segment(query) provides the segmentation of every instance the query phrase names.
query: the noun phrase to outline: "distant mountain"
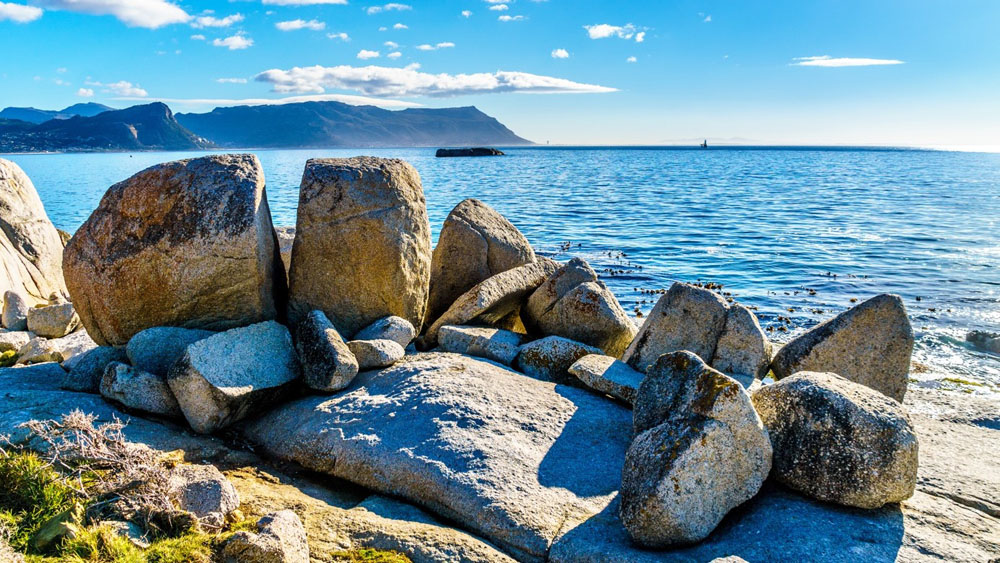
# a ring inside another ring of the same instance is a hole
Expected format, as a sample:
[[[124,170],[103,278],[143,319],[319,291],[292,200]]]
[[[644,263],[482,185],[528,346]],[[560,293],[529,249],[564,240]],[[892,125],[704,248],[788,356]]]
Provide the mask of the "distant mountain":
[[[532,143],[518,136],[494,118],[473,107],[446,108],[442,109],[414,108],[402,110],[387,110],[371,106],[354,106],[338,102],[329,101],[217,108],[206,114],[177,114],[177,119],[184,127],[220,146],[240,148],[347,147],[450,146],[475,145],[523,145]]]
[[[75,116],[68,119],[53,119],[36,125],[22,120],[0,120],[0,152],[89,151],[118,150],[185,150],[209,148],[211,143],[193,134],[178,123],[169,107],[158,102],[145,105],[134,106],[126,109],[106,111],[90,117]]]
[[[68,119],[76,116],[91,117],[103,112],[115,109],[98,103],[89,102],[76,104],[61,110],[43,110],[30,107],[8,107],[0,111],[0,119],[18,120],[38,124],[54,119]]]

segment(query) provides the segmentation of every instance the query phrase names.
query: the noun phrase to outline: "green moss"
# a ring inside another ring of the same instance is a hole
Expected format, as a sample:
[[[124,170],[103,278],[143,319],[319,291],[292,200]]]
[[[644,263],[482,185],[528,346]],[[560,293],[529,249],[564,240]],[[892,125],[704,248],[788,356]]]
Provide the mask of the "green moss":
[[[34,454],[0,450],[0,514],[0,518],[11,534],[10,543],[17,551],[24,551],[27,547],[30,539],[46,521],[69,508],[75,499],[75,492],[68,486],[59,480],[59,474]]]
[[[944,377],[942,381],[958,385],[976,386],[980,388],[984,384],[956,377]]]
[[[0,367],[10,367],[16,364],[18,357],[17,352],[13,350],[8,350],[0,354]]]
[[[411,563],[411,561],[407,556],[395,551],[387,551],[368,548],[363,548],[351,550],[331,553],[332,561],[352,563]]]
[[[203,533],[189,533],[179,537],[161,540],[153,543],[145,552],[147,563],[211,563],[213,550],[213,538]]]

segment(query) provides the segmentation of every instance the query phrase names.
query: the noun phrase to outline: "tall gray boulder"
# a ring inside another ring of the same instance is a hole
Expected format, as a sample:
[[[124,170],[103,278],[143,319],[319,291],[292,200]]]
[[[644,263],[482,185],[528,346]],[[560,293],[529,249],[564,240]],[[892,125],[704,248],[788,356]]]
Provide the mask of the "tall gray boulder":
[[[348,386],[359,371],[359,363],[339,333],[323,312],[317,310],[309,313],[296,327],[295,341],[297,354],[301,365],[304,383],[312,389],[328,392],[340,390]]]
[[[153,326],[176,326],[220,331],[275,318],[284,313],[285,281],[266,196],[263,171],[256,156],[248,154],[223,154],[165,163],[147,169],[109,188],[98,206],[68,244],[63,256],[63,268],[72,300],[86,330],[101,345],[124,345],[137,332]]]
[[[902,403],[905,394],[914,340],[913,332],[902,300],[898,295],[880,294],[813,328],[788,343],[777,352],[771,366],[776,379],[782,379],[800,371],[829,372],[874,389]]]
[[[733,376],[742,375],[755,379],[763,378],[769,370],[773,354],[773,347],[760,325],[754,313],[740,303],[732,303],[728,309],[724,329],[719,338],[711,363],[713,368]]]
[[[494,275],[534,261],[536,257],[531,246],[522,233],[503,216],[481,201],[474,199],[465,199],[450,212],[443,225],[432,258],[427,320],[433,321],[446,311],[456,299],[478,283]]]
[[[66,293],[66,287],[63,280],[62,261],[62,242],[59,234],[49,219],[32,182],[16,163],[0,158],[0,293],[11,291],[18,293],[31,305],[48,302],[48,297],[53,293]]]
[[[421,326],[426,310],[431,259],[430,230],[420,178],[416,170],[403,160],[366,157],[346,159],[311,159],[306,164],[300,188],[296,233],[291,256],[289,319],[294,325],[312,310],[322,310],[342,334],[352,335],[377,320],[390,315],[402,317],[416,327]]]

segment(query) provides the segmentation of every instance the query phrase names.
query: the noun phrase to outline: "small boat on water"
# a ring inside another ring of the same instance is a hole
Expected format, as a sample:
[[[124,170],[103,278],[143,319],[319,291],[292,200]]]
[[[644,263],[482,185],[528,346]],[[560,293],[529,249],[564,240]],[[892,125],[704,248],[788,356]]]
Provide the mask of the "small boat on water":
[[[706,139],[700,144],[700,148],[707,149],[708,147],[707,143],[707,139]]]

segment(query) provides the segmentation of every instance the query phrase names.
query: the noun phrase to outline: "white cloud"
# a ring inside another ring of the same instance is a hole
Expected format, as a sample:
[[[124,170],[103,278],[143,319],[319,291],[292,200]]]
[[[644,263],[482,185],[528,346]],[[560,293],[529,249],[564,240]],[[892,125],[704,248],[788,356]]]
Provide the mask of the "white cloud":
[[[826,55],[822,56],[816,56],[793,58],[794,62],[789,64],[796,66],[837,67],[878,66],[904,64],[904,61],[892,59],[852,58],[836,58]]]
[[[241,14],[237,13],[232,15],[221,18],[217,18],[210,15],[205,15],[197,17],[191,22],[191,26],[195,28],[222,27],[228,27],[235,23],[243,21],[245,17]]]
[[[325,23],[314,19],[308,21],[301,19],[297,19],[293,20],[279,22],[274,25],[279,31],[289,31],[307,29],[317,31],[325,29],[326,25]]]
[[[327,38],[344,41],[350,41],[350,36],[345,32],[338,32],[334,33],[327,33]]]
[[[484,0],[486,3],[491,4],[496,4],[505,3],[511,0]]]
[[[552,58],[561,59],[565,59],[570,57],[569,53],[566,49],[558,48],[559,49],[554,49],[551,53]]]
[[[216,83],[227,84],[245,84],[249,81],[245,78],[220,78],[216,79]]]
[[[492,11],[507,11],[510,7],[506,4],[504,4],[500,3],[502,4],[497,4],[491,5],[488,9]]]
[[[287,70],[273,69],[265,71],[254,77],[256,81],[270,83],[274,92],[287,93],[322,93],[329,89],[344,89],[357,91],[367,96],[388,97],[409,97],[418,96],[437,97],[510,92],[546,94],[553,93],[594,93],[613,92],[617,89],[597,85],[574,82],[569,80],[520,72],[499,71],[492,73],[456,74],[433,74],[417,71],[417,67],[395,68],[376,66],[354,67],[346,65],[328,67],[318,66],[296,67]]]
[[[368,15],[372,15],[386,11],[407,11],[412,9],[412,7],[408,5],[399,3],[390,3],[380,6],[374,6],[368,7],[366,11]]]
[[[17,23],[27,23],[39,19],[44,11],[37,7],[11,3],[0,2],[0,21],[7,20],[13,21]]]
[[[200,34],[190,35],[190,39],[193,40],[201,41],[205,41],[206,39],[205,35]]]
[[[415,102],[339,94],[322,94],[318,95],[308,95],[277,98],[255,98],[233,99],[207,98],[165,98],[155,97],[151,98],[127,96],[118,97],[114,100],[131,101],[158,101],[174,105],[218,107],[223,106],[239,106],[280,105],[292,103],[323,101],[336,101],[353,105],[372,105],[387,108],[395,108],[418,107],[423,105]]]
[[[53,83],[59,86],[69,86],[72,84],[68,82],[59,78],[57,78],[53,80]]]
[[[94,15],[112,15],[127,25],[133,27],[139,27],[155,29],[166,25],[191,22],[192,17],[175,4],[164,0],[33,0],[39,7],[55,10],[61,10]]]
[[[143,98],[148,95],[147,91],[143,89],[138,85],[134,85],[130,82],[126,81],[120,81],[112,83],[104,83],[93,81],[87,81],[86,85],[103,88],[103,91],[112,93],[119,96],[128,96],[132,97]]]
[[[408,26],[404,24],[400,23],[397,23],[393,25],[393,29],[400,30],[404,29],[408,29]]]
[[[254,43],[254,41],[240,32],[232,36],[221,39],[217,38],[212,41],[213,46],[228,48],[230,50],[240,50],[250,48]]]
[[[386,57],[394,60],[399,58],[403,55],[398,51],[394,51],[387,54]]]
[[[471,17],[472,13],[470,10],[464,10],[460,13],[463,17],[467,18]]]
[[[94,96],[94,90],[86,88],[79,88],[76,94],[79,97],[83,97],[88,98]]]
[[[263,5],[295,6],[312,5],[324,5],[328,4],[339,5],[346,5],[348,0],[262,0]]]
[[[455,47],[455,44],[451,42],[440,42],[434,45],[426,44],[419,45],[415,48],[422,51],[431,51],[444,48],[451,48]]]
[[[638,32],[635,37],[635,41],[639,43],[643,42],[646,34],[646,32],[642,31],[644,32]]]
[[[712,17],[711,15],[707,15],[703,20],[704,23],[708,23],[712,22]]]
[[[525,19],[524,16],[520,15],[513,16],[507,15],[502,15],[498,17],[498,21],[504,22],[517,21],[521,21]]]
[[[643,42],[646,34],[645,31],[639,31],[634,24],[629,23],[623,26],[618,26],[607,24],[585,25],[584,28],[588,31],[588,36],[592,39],[600,39],[612,37],[616,37],[627,40],[635,38],[636,42]]]
[[[358,52],[357,57],[359,59],[366,60],[379,57],[380,53],[377,51],[367,50],[363,49]]]
[[[390,40],[391,41],[386,41],[384,42],[384,46],[391,50],[393,49],[397,49],[399,47],[398,43],[395,42]]]
[[[631,63],[635,63],[637,62],[637,58],[634,56],[629,56],[626,60],[626,62]]]

